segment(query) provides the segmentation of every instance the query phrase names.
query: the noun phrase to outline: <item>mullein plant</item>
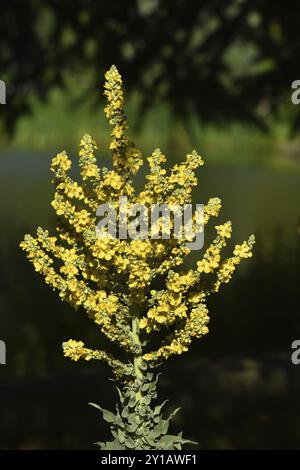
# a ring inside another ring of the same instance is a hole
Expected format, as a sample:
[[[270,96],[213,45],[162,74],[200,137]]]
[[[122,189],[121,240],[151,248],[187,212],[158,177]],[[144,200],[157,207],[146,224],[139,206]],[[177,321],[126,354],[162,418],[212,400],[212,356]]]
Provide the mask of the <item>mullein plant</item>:
[[[81,139],[79,152],[80,184],[69,177],[71,162],[65,150],[52,159],[51,169],[54,174],[55,195],[52,204],[58,218],[57,233],[52,237],[47,230],[39,227],[35,237],[27,234],[20,245],[36,270],[60,297],[76,309],[81,308],[97,326],[101,334],[117,346],[118,356],[101,349],[91,349],[80,340],[71,339],[63,343],[64,355],[74,361],[102,360],[111,367],[118,386],[119,401],[114,412],[106,410],[95,404],[111,427],[112,441],[98,443],[101,449],[181,449],[184,444],[192,442],[182,438],[182,434],[174,435],[168,433],[170,420],[178,410],[165,417],[162,411],[164,403],[155,406],[157,378],[156,369],[165,359],[187,352],[192,341],[208,333],[209,312],[206,303],[209,296],[218,292],[222,284],[228,283],[241,260],[252,256],[253,236],[234,248],[232,256],[221,259],[221,252],[231,237],[232,229],[230,221],[216,227],[216,238],[208,247],[194,269],[179,270],[190,250],[184,238],[121,239],[117,237],[98,237],[96,228],[97,220],[96,211],[100,204],[109,203],[116,208],[121,195],[127,197],[128,205],[137,203],[145,205],[160,204],[191,204],[192,190],[197,184],[195,170],[204,163],[195,150],[187,155],[185,161],[168,170],[164,168],[165,157],[158,148],[147,158],[150,170],[141,193],[136,193],[133,180],[143,163],[141,153],[126,134],[127,122],[123,108],[122,79],[116,67],[112,66],[105,76],[106,116],[111,127],[111,145],[113,170],[98,167],[95,153],[97,148],[95,141],[88,133]],[[204,206],[204,225],[219,214],[221,207],[220,198],[211,198]]]

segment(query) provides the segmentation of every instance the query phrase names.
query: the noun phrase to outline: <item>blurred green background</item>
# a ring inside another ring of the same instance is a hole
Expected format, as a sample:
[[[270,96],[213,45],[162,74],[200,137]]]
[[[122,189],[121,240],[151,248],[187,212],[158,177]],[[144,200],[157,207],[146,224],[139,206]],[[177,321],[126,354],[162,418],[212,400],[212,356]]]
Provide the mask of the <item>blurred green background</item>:
[[[14,0],[4,8],[0,65],[7,88],[7,103],[0,108],[0,212],[1,218],[0,249],[0,338],[7,344],[7,365],[0,365],[0,449],[61,449],[93,448],[92,442],[105,439],[107,428],[87,403],[93,401],[110,408],[115,400],[109,370],[103,364],[73,364],[62,357],[61,342],[69,338],[82,339],[88,344],[97,342],[97,329],[80,313],[61,303],[27,261],[18,246],[25,232],[32,233],[38,225],[53,229],[55,221],[50,203],[53,192],[49,167],[52,156],[65,148],[76,162],[79,139],[87,131],[97,140],[99,164],[110,166],[109,127],[104,118],[103,72],[114,62],[124,78],[130,131],[145,158],[158,146],[166,154],[170,165],[180,160],[194,147],[203,157],[206,165],[200,169],[194,201],[201,204],[214,195],[222,198],[223,208],[219,221],[233,220],[233,244],[255,233],[257,240],[253,258],[240,267],[233,281],[223,287],[218,296],[210,299],[211,321],[209,335],[195,344],[185,356],[166,363],[160,387],[161,398],[170,398],[171,404],[183,406],[175,424],[205,449],[300,448],[299,406],[300,368],[291,364],[291,342],[300,337],[299,304],[300,268],[300,239],[298,228],[300,209],[300,137],[298,126],[300,108],[291,103],[291,82],[299,78],[300,38],[296,19],[299,8],[296,2],[268,6],[266,1],[228,1],[226,7],[221,2],[175,1],[81,2],[31,1],[24,3]],[[136,185],[142,184],[142,170]]]

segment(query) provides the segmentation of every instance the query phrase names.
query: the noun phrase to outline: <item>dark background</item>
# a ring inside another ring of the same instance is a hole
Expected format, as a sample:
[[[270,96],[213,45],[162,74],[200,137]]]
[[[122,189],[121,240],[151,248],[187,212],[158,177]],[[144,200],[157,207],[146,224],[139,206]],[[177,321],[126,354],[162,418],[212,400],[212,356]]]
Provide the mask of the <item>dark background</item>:
[[[231,218],[234,227],[233,243],[237,243],[255,232],[257,239],[253,258],[240,267],[233,281],[210,300],[211,319],[209,335],[194,344],[188,353],[165,364],[159,388],[161,399],[170,398],[170,407],[182,406],[174,426],[205,449],[300,448],[300,411],[299,406],[300,368],[291,363],[291,343],[300,337],[299,302],[300,270],[300,235],[298,231],[300,159],[299,107],[291,102],[292,82],[300,78],[299,2],[235,1],[156,0],[124,1],[9,1],[1,8],[0,79],[5,80],[7,88],[6,104],[0,107],[0,191],[1,199],[0,266],[0,337],[7,345],[7,365],[0,365],[0,449],[93,449],[93,442],[105,439],[108,431],[96,411],[86,404],[92,401],[111,408],[116,400],[108,368],[101,364],[72,364],[62,356],[61,343],[71,337],[92,344],[98,340],[98,330],[83,315],[60,302],[29,264],[18,246],[25,232],[33,233],[36,226],[54,227],[55,220],[50,205],[52,191],[49,166],[52,156],[65,148],[75,158],[80,137],[87,131],[99,142],[99,164],[111,165],[108,148],[109,130],[103,114],[103,94],[104,73],[114,62],[123,76],[131,132],[146,158],[155,147],[160,147],[172,165],[195,147],[207,162],[201,170],[194,200],[199,203],[212,196],[221,196],[224,208],[218,223]]]

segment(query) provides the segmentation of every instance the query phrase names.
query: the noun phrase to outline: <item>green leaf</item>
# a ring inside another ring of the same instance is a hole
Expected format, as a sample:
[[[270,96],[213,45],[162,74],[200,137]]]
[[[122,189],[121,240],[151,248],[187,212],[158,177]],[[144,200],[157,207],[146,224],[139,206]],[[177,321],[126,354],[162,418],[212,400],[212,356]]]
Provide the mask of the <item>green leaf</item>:
[[[154,410],[154,416],[155,416],[159,415],[161,411],[164,406],[168,401],[169,400],[165,400],[162,404],[155,407]]]
[[[169,426],[169,420],[160,420],[160,421],[154,428],[152,432],[154,437],[156,438],[161,436],[162,435],[167,433]]]
[[[153,433],[151,433],[147,436],[145,436],[143,440],[150,446],[155,447],[156,445],[155,441],[155,437],[154,437]]]
[[[102,413],[102,408],[98,405],[94,403],[91,403],[91,402],[87,404],[101,411]]]
[[[101,449],[102,451],[103,449],[103,448],[105,445],[105,443],[101,442],[95,442],[94,445],[96,445],[100,447]]]
[[[115,414],[108,410],[103,409],[102,411],[104,420],[110,423],[116,422],[115,421],[116,417]]]
[[[131,424],[127,426],[126,429],[128,432],[133,433],[137,430],[138,426],[137,424]]]
[[[170,421],[178,412],[181,408],[179,407],[177,408],[169,415],[168,420]]]
[[[127,407],[126,407],[122,410],[121,415],[123,418],[127,418],[129,416],[129,412]]]
[[[139,410],[139,414],[142,416],[146,416],[147,412],[147,408],[143,405],[142,405]]]
[[[158,380],[161,374],[162,376],[162,373],[160,372],[158,373],[157,374],[155,380],[155,385],[157,385]]]
[[[110,423],[111,423],[115,422],[117,418],[115,414],[108,410],[104,409],[98,405],[93,403],[89,403],[90,406],[92,406],[97,409],[101,411],[103,416],[104,420]]]
[[[119,401],[120,399],[121,404],[123,404],[124,400],[121,390],[116,386],[117,391],[119,396]]]
[[[117,440],[115,440],[111,442],[106,442],[104,447],[102,447],[102,450],[125,450],[125,447]]]
[[[181,450],[182,446],[183,445],[188,443],[191,444],[198,444],[195,442],[190,440],[184,439],[181,438],[181,432],[180,435],[168,435],[162,436],[158,443],[157,444],[158,448],[160,446],[164,449],[174,449]]]
[[[131,437],[130,437],[126,439],[126,443],[125,444],[127,448],[131,449],[135,448],[137,444],[136,443]]]
[[[182,446],[181,443],[175,443],[174,446],[174,450],[182,450]]]
[[[175,445],[174,444],[178,443],[178,437],[173,435],[164,435],[160,440],[158,444],[160,445],[163,444],[163,446],[166,450],[167,449],[171,447]]]
[[[200,444],[198,442],[186,439],[183,439],[180,441],[182,445],[185,444],[189,444],[196,445]]]
[[[169,419],[165,420],[162,420],[161,425],[161,434],[166,434],[168,430],[169,426]]]
[[[145,405],[149,405],[151,402],[151,396],[147,395],[149,396],[145,396],[144,399],[144,403]]]
[[[141,390],[144,392],[148,390],[149,388],[149,383],[146,383],[141,386]]]
[[[125,432],[119,428],[118,431],[118,438],[121,444],[122,442],[122,445],[125,441]]]
[[[145,431],[143,427],[138,427],[135,432],[137,436],[141,436],[145,434]]]
[[[134,397],[130,398],[128,405],[129,407],[134,408],[136,406],[137,402],[135,395]]]

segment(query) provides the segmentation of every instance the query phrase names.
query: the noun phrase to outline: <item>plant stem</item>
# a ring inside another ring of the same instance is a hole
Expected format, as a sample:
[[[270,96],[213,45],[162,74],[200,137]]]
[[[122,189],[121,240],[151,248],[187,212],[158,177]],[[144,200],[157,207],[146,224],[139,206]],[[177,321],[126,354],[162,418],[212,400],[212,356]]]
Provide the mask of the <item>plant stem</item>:
[[[135,380],[136,380],[140,379],[142,382],[143,377],[143,373],[141,369],[142,361],[142,350],[141,343],[139,335],[139,327],[138,323],[139,321],[138,317],[134,317],[132,320],[132,334],[134,342],[137,346],[137,348],[139,352],[135,354],[133,362],[135,375]],[[136,397],[139,403],[142,399],[142,395],[139,387],[136,396]]]

